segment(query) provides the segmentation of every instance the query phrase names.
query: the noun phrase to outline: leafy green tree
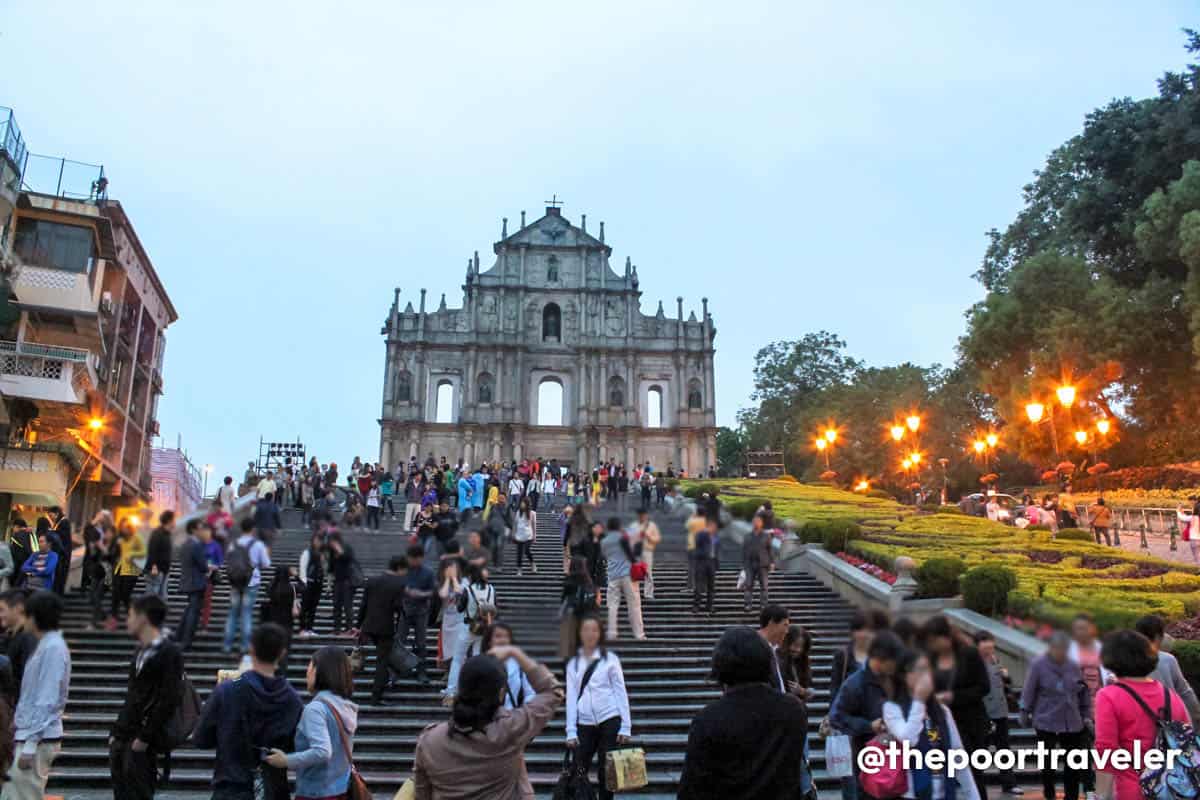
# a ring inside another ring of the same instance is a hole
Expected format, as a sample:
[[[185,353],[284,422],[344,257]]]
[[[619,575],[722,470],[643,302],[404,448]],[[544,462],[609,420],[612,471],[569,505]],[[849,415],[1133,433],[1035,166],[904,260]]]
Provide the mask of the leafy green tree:
[[[717,429],[716,438],[716,446],[717,466],[720,474],[727,476],[740,476],[742,466],[745,460],[745,441],[742,431],[723,426]]]

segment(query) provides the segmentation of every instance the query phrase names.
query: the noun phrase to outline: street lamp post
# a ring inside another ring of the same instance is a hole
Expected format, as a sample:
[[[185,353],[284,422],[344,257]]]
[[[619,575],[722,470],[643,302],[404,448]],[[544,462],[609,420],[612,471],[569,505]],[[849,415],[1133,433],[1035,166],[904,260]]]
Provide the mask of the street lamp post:
[[[815,445],[818,451],[824,455],[826,470],[830,469],[829,453],[828,450],[829,443],[825,437],[818,437],[815,441]]]

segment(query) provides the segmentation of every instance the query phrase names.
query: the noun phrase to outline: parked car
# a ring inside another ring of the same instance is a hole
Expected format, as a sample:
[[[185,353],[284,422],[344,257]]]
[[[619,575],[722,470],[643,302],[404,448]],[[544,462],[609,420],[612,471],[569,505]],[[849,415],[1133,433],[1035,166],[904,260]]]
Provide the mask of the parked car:
[[[999,520],[1009,524],[1024,513],[1025,506],[1021,501],[1011,495],[999,493],[991,496],[1000,504]],[[983,493],[973,493],[962,498],[959,503],[960,509],[966,514],[979,517],[987,517],[986,506],[990,498]]]

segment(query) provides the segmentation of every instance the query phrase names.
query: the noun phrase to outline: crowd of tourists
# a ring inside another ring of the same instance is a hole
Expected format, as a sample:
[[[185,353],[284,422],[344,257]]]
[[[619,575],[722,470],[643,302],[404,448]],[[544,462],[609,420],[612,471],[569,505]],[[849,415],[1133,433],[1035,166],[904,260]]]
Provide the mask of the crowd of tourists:
[[[406,519],[393,556],[382,573],[367,577],[342,531],[353,504],[335,496],[337,468],[312,465],[292,474],[253,476],[240,489],[254,494],[253,509],[235,524],[238,491],[227,477],[207,514],[189,518],[178,536],[171,511],[148,531],[101,511],[76,537],[57,508],[30,527],[15,519],[0,565],[7,586],[0,596],[0,733],[3,798],[40,799],[61,744],[71,673],[70,652],[59,630],[70,547],[84,546],[83,587],[93,627],[123,628],[136,645],[120,710],[109,731],[109,760],[115,798],[150,799],[169,777],[172,751],[189,744],[216,750],[213,795],[221,800],[363,797],[352,754],[359,716],[352,676],[374,654],[369,705],[388,706],[388,689],[410,675],[427,687],[431,630],[437,631],[436,660],[444,667],[447,720],[426,729],[417,740],[410,789],[416,799],[533,797],[523,751],[565,705],[564,783],[593,783],[598,798],[612,798],[604,766],[633,743],[635,719],[619,654],[621,605],[633,638],[646,638],[641,603],[654,601],[653,562],[663,537],[650,512],[669,493],[668,472],[601,464],[582,484],[556,464],[534,461],[469,469],[432,460],[387,472],[356,460],[342,497],[359,496],[366,508]],[[1094,621],[1082,614],[1031,665],[1019,696],[985,631],[969,640],[940,615],[921,624],[858,611],[849,622],[849,643],[833,653],[829,712],[820,724],[829,766],[885,735],[924,750],[1007,748],[1012,710],[1050,747],[1153,748],[1157,724],[1140,707],[1169,708],[1175,720],[1197,719],[1200,704],[1172,656],[1162,649],[1163,622],[1151,616],[1098,642]],[[757,626],[729,626],[714,648],[711,679],[723,692],[691,722],[678,796],[685,799],[810,797],[814,787],[808,749],[809,706],[815,697],[812,635],[769,596],[778,547],[778,526],[769,503],[759,508],[741,544],[739,586],[748,613],[757,592]],[[539,567],[532,554],[540,512],[562,539],[558,660],[540,665],[517,646],[522,632],[505,619],[491,574],[504,568],[506,542],[516,543],[516,574]],[[693,611],[711,614],[723,519],[719,497],[705,495],[685,527]],[[222,638],[224,652],[240,654],[202,706],[183,663],[198,631],[210,625],[213,584],[226,580],[231,598]],[[1042,772],[1045,798],[1085,796],[1134,800],[1141,793],[1132,771],[1095,772],[1064,766]],[[902,796],[914,800],[984,798],[984,776],[913,769],[906,774]],[[286,678],[292,639],[315,637],[317,610],[328,596],[335,635],[347,641],[318,647],[306,666],[307,705]],[[300,507],[312,533],[296,564],[280,564],[271,551],[282,524],[281,507]],[[844,800],[881,799],[850,757],[841,776]],[[168,626],[168,591],[185,596],[182,614]],[[1022,794],[1010,770],[997,776],[1004,794]],[[405,494],[402,512],[381,489],[388,480]],[[632,523],[618,512],[636,506]]]

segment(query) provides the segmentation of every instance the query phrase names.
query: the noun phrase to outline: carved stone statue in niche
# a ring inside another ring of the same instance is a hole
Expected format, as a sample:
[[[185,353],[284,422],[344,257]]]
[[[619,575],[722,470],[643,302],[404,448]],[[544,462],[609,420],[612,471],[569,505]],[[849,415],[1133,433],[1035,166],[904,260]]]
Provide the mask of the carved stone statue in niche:
[[[482,300],[480,310],[480,324],[482,332],[492,332],[496,331],[498,324],[498,314],[497,297],[490,295],[485,295]]]
[[[547,263],[547,283],[557,283],[559,280],[559,261],[557,256],[553,254],[548,256]]]
[[[505,308],[505,328],[511,330],[516,328],[518,316],[517,298],[509,298]]]
[[[615,300],[609,300],[605,303],[605,331],[606,335],[615,337],[624,335],[625,327],[624,311],[620,304]]]

